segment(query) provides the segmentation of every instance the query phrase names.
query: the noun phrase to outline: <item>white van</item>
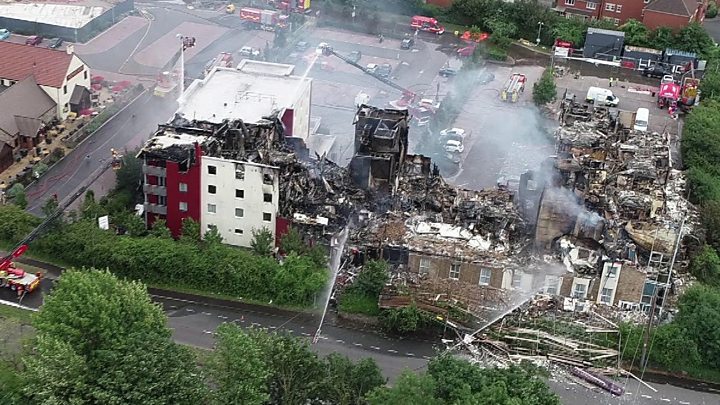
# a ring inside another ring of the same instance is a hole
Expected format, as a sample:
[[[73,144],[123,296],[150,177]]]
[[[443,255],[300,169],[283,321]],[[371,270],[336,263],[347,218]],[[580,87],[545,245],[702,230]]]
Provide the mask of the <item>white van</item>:
[[[600,102],[607,106],[617,107],[619,103],[619,98],[614,95],[611,90],[597,87],[589,87],[586,97],[586,101],[591,103]]]
[[[649,109],[645,108],[638,108],[635,116],[635,120],[633,129],[637,131],[642,131],[644,132],[648,130],[649,114]]]

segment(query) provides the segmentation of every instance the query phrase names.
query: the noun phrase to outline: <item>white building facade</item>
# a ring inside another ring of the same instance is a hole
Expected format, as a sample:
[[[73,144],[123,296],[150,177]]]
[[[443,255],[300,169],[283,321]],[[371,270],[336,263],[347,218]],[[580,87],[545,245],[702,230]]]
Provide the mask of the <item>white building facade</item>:
[[[253,231],[265,228],[275,235],[279,198],[278,176],[279,170],[275,167],[214,157],[203,156],[201,160],[202,165],[201,184],[201,205],[200,224],[203,233],[215,227],[226,244],[249,247],[253,238]]]

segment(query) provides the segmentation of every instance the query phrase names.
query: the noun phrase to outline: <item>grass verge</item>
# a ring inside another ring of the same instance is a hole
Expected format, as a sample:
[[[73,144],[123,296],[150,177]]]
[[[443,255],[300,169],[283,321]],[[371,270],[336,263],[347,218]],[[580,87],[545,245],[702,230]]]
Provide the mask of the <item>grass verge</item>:
[[[31,324],[31,317],[33,313],[32,311],[25,310],[5,305],[0,305],[0,318],[7,318],[14,319],[18,321],[23,324],[27,325]]]
[[[371,316],[375,316],[379,315],[380,311],[377,297],[373,297],[354,291],[347,291],[341,297],[339,305],[339,311],[347,313],[362,314]]]

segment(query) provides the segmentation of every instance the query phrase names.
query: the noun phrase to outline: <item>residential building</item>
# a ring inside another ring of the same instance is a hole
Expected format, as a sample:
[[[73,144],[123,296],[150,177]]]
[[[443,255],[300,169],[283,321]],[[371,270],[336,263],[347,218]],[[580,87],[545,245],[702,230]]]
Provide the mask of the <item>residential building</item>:
[[[11,86],[0,94],[0,146],[0,173],[14,163],[15,156],[23,150],[33,154],[32,149],[40,143],[43,139],[42,129],[55,118],[56,110],[56,104],[37,84],[33,76],[30,76]]]
[[[554,10],[569,18],[580,18],[584,20],[598,20],[602,19],[610,21],[617,25],[621,25],[631,19],[641,21],[651,29],[661,26],[668,26],[674,28],[681,28],[694,21],[703,22],[708,0],[702,0],[698,2],[694,0],[555,0]]]
[[[654,0],[644,9],[642,21],[649,29],[654,29],[662,26],[672,28],[678,30],[693,22],[703,23],[709,2],[708,0]]]
[[[60,119],[64,119],[71,111],[70,101],[76,90],[81,92],[90,88],[90,69],[76,54],[58,50],[0,41],[0,85],[9,86],[33,76],[36,83],[56,104],[55,116]]]
[[[145,217],[148,228],[158,219],[164,219],[175,238],[181,234],[183,219],[190,218],[200,223],[202,234],[214,228],[228,244],[249,247],[255,230],[266,228],[276,235],[279,226],[285,230],[288,220],[279,220],[281,198],[280,191],[280,166],[272,164],[274,156],[270,155],[295,145],[302,151],[309,132],[310,114],[311,80],[292,75],[294,66],[245,60],[236,69],[215,68],[206,77],[191,84],[181,98],[178,112],[168,125],[162,125],[140,154],[144,159],[145,187]]]

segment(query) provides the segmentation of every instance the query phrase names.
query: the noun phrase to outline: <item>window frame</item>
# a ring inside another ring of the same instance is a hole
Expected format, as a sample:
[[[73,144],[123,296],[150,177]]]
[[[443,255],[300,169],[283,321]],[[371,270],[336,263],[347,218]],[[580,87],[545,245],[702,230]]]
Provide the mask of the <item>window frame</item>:
[[[479,280],[479,285],[488,286],[490,285],[490,283],[492,275],[492,270],[488,268],[482,268],[480,269]],[[482,282],[485,277],[487,280],[486,282]]]
[[[459,280],[459,278],[461,271],[461,263],[451,263],[451,265],[448,278],[452,280]],[[455,274],[455,276],[452,275]]]

